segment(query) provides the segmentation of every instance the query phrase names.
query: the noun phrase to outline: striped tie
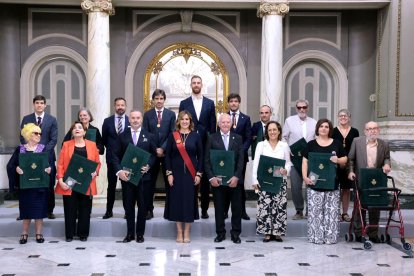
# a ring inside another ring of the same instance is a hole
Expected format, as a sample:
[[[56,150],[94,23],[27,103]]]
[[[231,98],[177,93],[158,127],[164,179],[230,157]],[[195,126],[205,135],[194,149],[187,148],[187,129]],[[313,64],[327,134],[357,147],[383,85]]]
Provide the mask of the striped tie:
[[[119,135],[122,131],[122,116],[119,116],[118,119],[117,130],[117,132]]]

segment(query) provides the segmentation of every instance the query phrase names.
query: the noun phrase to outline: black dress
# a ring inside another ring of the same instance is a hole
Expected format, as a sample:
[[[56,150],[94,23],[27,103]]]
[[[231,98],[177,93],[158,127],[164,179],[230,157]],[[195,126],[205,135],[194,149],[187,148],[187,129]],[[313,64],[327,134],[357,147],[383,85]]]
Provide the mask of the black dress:
[[[20,219],[42,219],[47,217],[48,207],[48,188],[31,188],[29,189],[19,189],[19,203]],[[26,151],[23,145],[19,145],[15,150],[10,160],[10,164],[12,164],[15,173],[16,169],[19,164],[19,154],[33,154],[29,151]],[[44,145],[39,144],[35,152],[44,152]],[[20,179],[17,175],[15,179]]]
[[[333,131],[333,133],[332,138],[339,141],[343,146],[345,150],[347,156],[349,152],[351,147],[352,142],[354,138],[359,137],[359,131],[355,128],[351,127],[351,128],[346,137],[343,137],[343,136],[339,130],[336,126]],[[346,168],[339,168],[337,171],[339,181],[341,189],[348,189],[352,188],[352,181],[348,179],[348,173]]]
[[[186,166],[177,147],[173,134],[170,134],[167,141],[166,154],[165,163],[166,161],[166,170],[172,171],[174,179],[173,187],[170,187],[167,196],[164,217],[171,221],[187,222],[188,223],[193,222],[199,218],[197,199],[197,186],[194,185],[194,180]],[[195,132],[190,132],[185,140],[185,148],[197,172],[202,172],[203,154],[202,142],[200,136]]]
[[[102,155],[104,154],[105,150],[102,137],[100,132],[99,129],[94,126],[90,124],[88,129],[96,129],[96,140],[95,142],[99,151],[99,154]],[[68,141],[72,139],[72,133],[69,131],[68,131],[65,136],[63,141],[62,144],[62,146],[65,141]]]

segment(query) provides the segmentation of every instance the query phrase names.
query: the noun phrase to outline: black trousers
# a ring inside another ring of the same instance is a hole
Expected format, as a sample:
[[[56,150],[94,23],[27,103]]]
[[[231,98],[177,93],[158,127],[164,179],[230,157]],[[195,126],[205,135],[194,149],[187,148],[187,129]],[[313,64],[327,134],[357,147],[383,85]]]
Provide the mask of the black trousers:
[[[146,216],[146,212],[147,212],[145,203],[144,194],[145,187],[149,187],[150,180],[143,181],[142,178],[137,187],[129,182],[121,181],[124,204],[125,212],[126,210],[127,228],[127,235],[132,235],[143,236],[145,232]],[[135,205],[138,204],[138,211],[136,219],[136,228],[135,225]]]
[[[56,182],[56,167],[54,164],[50,166],[51,168],[50,177],[48,199],[48,213],[53,213],[53,212],[55,205],[55,194],[54,189]]]
[[[107,196],[106,211],[108,212],[112,212],[115,200],[115,196],[116,188],[118,177],[116,176],[116,172],[114,167],[111,163],[107,163],[107,177],[108,181],[107,192]],[[124,209],[125,211],[125,207],[124,205]]]
[[[230,232],[232,236],[239,236],[241,232],[242,201],[242,185],[238,184],[236,188],[231,188],[227,186],[212,187],[214,204],[215,208],[216,232],[219,235],[225,235],[226,232],[225,227],[225,220],[224,216],[227,198],[231,204],[231,212],[232,210],[231,222],[232,228]]]
[[[201,180],[200,185],[200,198],[201,208],[202,212],[207,212],[208,208],[209,208],[210,198],[210,184],[205,174],[204,174]]]
[[[160,157],[162,158],[157,158],[155,164],[151,169],[151,180],[149,184],[149,189],[146,190],[144,195],[146,203],[146,207],[147,211],[153,211],[154,207],[154,197],[157,178],[160,170],[161,170],[163,178],[164,184],[165,189],[167,194],[167,188],[169,187],[168,180],[165,174],[165,157]]]
[[[65,225],[65,232],[66,238],[73,238],[75,235],[79,237],[88,237],[90,228],[90,215],[92,207],[92,197],[88,195],[84,195],[73,190],[71,195],[64,195],[63,198],[64,209]]]
[[[246,213],[246,194],[244,184],[244,179],[246,170],[247,162],[244,162],[244,165],[242,173],[242,177],[243,178],[239,179],[238,186],[241,186],[241,195],[242,199],[241,206],[241,210],[242,214]],[[230,198],[226,198],[225,207],[225,211],[224,209],[225,214],[228,213],[230,205]]]

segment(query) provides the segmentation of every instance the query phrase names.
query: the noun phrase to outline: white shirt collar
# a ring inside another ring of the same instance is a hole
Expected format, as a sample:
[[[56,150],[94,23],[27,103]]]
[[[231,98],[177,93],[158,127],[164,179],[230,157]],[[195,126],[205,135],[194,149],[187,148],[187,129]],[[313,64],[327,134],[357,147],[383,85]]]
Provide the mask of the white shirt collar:
[[[202,95],[198,96],[197,96],[193,94],[191,96],[193,101],[198,101],[203,99],[203,96]]]
[[[162,114],[164,110],[164,106],[163,108],[159,110],[156,108],[155,109],[156,113],[158,113],[158,111],[161,111]]]

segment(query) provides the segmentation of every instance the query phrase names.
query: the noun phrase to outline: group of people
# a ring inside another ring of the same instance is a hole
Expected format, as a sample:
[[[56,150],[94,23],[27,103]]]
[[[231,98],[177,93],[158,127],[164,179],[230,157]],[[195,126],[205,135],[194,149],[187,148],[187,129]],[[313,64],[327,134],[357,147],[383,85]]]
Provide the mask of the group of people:
[[[45,112],[46,100],[41,94],[33,99],[34,113],[24,117],[21,126],[21,143],[14,153],[7,167],[11,186],[19,186],[18,175],[25,173],[19,166],[19,155],[28,152],[49,152],[49,165],[45,170],[50,176],[50,188],[19,189],[20,217],[23,221],[23,230],[20,240],[21,244],[27,243],[30,220],[35,219],[36,242],[43,242],[42,228],[43,218],[53,219],[54,192],[63,196],[66,241],[71,242],[76,235],[82,241],[86,241],[89,234],[92,199],[96,192],[96,180],[100,167],[99,155],[106,153],[108,187],[106,210],[103,219],[112,218],[117,180],[121,179],[123,205],[127,222],[127,233],[123,241],[144,242],[146,220],[153,218],[155,184],[160,170],[164,179],[166,195],[164,218],[176,223],[177,243],[190,243],[191,223],[200,218],[198,206],[198,196],[200,192],[201,219],[209,219],[210,190],[213,195],[215,211],[216,236],[213,242],[221,242],[226,239],[225,220],[231,207],[231,240],[237,244],[241,242],[242,219],[249,220],[245,206],[246,196],[244,187],[248,150],[252,150],[253,168],[251,182],[259,197],[256,217],[257,221],[257,233],[264,236],[263,242],[276,241],[281,243],[287,227],[287,180],[290,176],[292,196],[296,211],[293,219],[308,219],[308,236],[310,242],[331,244],[337,242],[339,230],[339,220],[350,221],[349,210],[350,190],[359,168],[372,167],[383,167],[385,174],[390,171],[389,149],[386,142],[378,138],[379,128],[375,122],[367,123],[364,131],[365,137],[358,138],[358,130],[350,126],[350,113],[345,109],[338,111],[339,124],[335,129],[329,119],[314,120],[307,115],[309,104],[307,100],[297,100],[296,105],[297,114],[287,118],[282,129],[281,123],[271,120],[272,110],[267,104],[260,107],[260,121],[252,124],[249,116],[240,111],[241,97],[237,94],[230,94],[227,99],[229,112],[221,114],[216,123],[216,109],[213,101],[202,95],[202,77],[194,75],[191,79],[192,96],[181,101],[177,118],[174,112],[164,107],[166,92],[158,88],[152,94],[153,108],[144,113],[133,108],[126,116],[127,105],[125,98],[115,98],[114,103],[115,114],[105,119],[102,128],[102,134],[91,124],[93,117],[88,109],[83,108],[78,111],[78,120],[74,122],[65,137],[58,160],[56,173],[54,148],[57,142],[57,120]],[[334,153],[330,159],[338,168],[333,190],[314,189],[314,182],[310,177],[308,155],[313,152]],[[70,161],[75,153],[99,164],[91,175],[92,181],[86,194],[77,193],[63,180]],[[281,187],[277,194],[262,190],[258,178],[258,169],[261,155],[285,160],[285,166],[279,169],[283,179]],[[147,164],[140,168],[141,178],[137,186],[131,183],[129,172],[120,164],[129,144],[149,152],[151,156]],[[234,173],[224,184],[222,178],[214,173],[210,155],[213,150],[234,151]],[[302,153],[301,163],[292,162],[290,146],[303,138],[308,142]],[[85,138],[88,129],[95,129],[95,142]],[[308,188],[306,213],[302,187],[304,182]],[[375,243],[378,238],[374,228],[369,235]],[[378,214],[370,214],[370,220],[378,220]],[[138,205],[138,212],[135,219],[135,205]],[[340,198],[342,203],[342,215],[340,211]]]

